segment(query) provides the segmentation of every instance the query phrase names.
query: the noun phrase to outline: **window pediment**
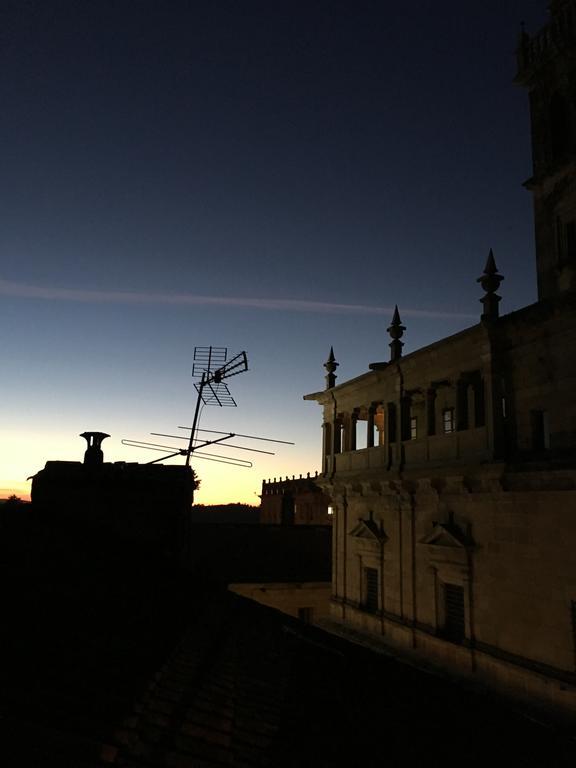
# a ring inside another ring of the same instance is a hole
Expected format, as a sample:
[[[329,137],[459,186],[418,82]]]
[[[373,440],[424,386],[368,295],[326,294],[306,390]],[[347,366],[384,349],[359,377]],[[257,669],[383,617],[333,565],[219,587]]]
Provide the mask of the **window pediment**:
[[[438,571],[448,581],[454,577],[463,578],[467,576],[469,571],[468,553],[473,547],[473,541],[451,521],[447,523],[435,523],[432,530],[420,543],[427,547],[430,565]]]
[[[421,540],[421,543],[433,547],[448,548],[466,550],[473,546],[473,542],[453,523],[436,523],[433,529],[425,538]]]
[[[360,519],[354,528],[349,532],[349,536],[360,542],[371,543],[384,544],[388,539],[382,527],[377,524],[373,519],[371,515],[368,520]]]

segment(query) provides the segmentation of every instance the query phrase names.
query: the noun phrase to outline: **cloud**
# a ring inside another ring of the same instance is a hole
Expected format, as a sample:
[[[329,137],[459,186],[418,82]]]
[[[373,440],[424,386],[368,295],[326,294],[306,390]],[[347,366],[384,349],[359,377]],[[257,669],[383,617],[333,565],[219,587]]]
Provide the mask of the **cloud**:
[[[237,307],[273,311],[350,315],[378,315],[391,316],[395,307],[385,306],[363,305],[293,299],[237,297],[225,296],[206,296],[187,293],[173,293],[116,291],[50,287],[0,280],[0,295],[18,298],[87,303],[99,303],[133,305],[211,306],[224,307]],[[429,318],[443,318],[476,319],[476,315],[439,310],[422,310],[401,307],[401,316]]]

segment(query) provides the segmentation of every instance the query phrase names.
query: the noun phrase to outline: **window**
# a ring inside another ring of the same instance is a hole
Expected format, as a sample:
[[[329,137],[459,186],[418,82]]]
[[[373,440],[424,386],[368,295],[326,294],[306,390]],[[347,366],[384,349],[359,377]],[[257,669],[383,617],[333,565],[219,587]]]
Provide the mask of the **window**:
[[[334,514],[334,510],[333,506],[328,506],[327,509],[327,514],[331,516],[332,515]]]
[[[442,634],[449,641],[460,644],[463,642],[465,635],[464,588],[462,586],[446,583],[444,585],[444,601],[445,617],[444,626]]]
[[[379,404],[374,415],[374,446],[381,446],[385,444],[385,422],[384,405]]]
[[[372,613],[376,613],[379,607],[378,572],[376,568],[369,568],[364,568],[365,593],[364,594],[364,609]]]
[[[413,416],[410,419],[410,439],[413,440],[417,439],[418,434],[417,429],[417,417]]]
[[[564,221],[561,217],[557,217],[556,222],[556,246],[558,263],[561,265],[567,262],[573,262],[576,258],[576,220],[572,219],[568,221]]]
[[[359,410],[354,420],[355,436],[355,450],[361,450],[366,448],[368,444],[368,439],[367,435],[368,427],[368,422],[366,410]]]
[[[284,525],[294,525],[294,500],[292,496],[288,494],[282,495],[281,504],[281,523]]]
[[[445,434],[451,433],[455,431],[455,419],[454,408],[447,408],[443,410],[443,430]]]

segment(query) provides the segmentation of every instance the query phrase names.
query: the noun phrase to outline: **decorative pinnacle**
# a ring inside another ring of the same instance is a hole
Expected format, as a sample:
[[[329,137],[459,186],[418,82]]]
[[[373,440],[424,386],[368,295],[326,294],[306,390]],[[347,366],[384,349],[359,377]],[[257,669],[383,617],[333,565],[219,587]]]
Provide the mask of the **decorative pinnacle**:
[[[499,318],[499,304],[501,297],[495,294],[504,278],[498,271],[495,261],[492,249],[490,249],[483,274],[477,280],[481,285],[486,294],[480,301],[482,302],[484,307],[482,315],[483,320]]]
[[[339,364],[336,362],[333,350],[333,347],[330,347],[330,353],[328,359],[324,365],[327,372],[326,378],[326,389],[334,388],[336,377],[335,372]]]
[[[391,351],[390,359],[392,362],[400,358],[402,354],[402,347],[405,345],[400,341],[406,328],[402,325],[399,313],[398,307],[396,304],[391,324],[387,330],[393,341],[389,344]]]

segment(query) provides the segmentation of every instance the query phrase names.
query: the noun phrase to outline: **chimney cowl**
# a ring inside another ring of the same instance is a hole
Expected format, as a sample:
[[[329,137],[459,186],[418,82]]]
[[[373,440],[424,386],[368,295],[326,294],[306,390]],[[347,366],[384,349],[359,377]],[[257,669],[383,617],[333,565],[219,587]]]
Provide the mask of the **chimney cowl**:
[[[104,460],[103,452],[101,448],[101,444],[104,439],[111,436],[109,434],[101,432],[85,432],[79,435],[87,440],[87,448],[84,455],[84,466],[99,466],[103,464]]]

